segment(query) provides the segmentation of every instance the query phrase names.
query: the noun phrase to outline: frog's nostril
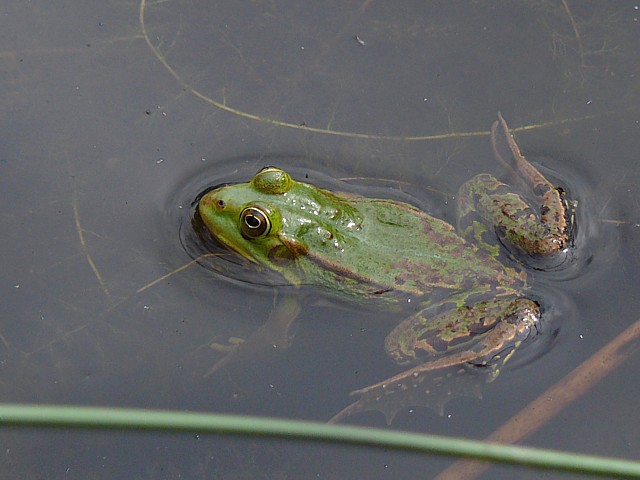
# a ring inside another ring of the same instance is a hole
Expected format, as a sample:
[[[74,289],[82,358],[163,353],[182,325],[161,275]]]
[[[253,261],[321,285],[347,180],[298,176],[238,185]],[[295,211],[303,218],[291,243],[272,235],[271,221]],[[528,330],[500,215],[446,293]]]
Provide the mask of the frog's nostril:
[[[219,209],[224,209],[226,206],[226,202],[224,200],[220,199],[217,201],[217,205]]]

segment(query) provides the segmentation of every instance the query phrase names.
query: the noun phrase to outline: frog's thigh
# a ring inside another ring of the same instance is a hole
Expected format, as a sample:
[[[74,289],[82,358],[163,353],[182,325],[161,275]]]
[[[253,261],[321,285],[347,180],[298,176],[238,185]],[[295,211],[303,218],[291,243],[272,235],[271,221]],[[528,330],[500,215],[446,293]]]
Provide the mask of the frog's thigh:
[[[515,346],[529,335],[539,322],[540,312],[538,304],[532,300],[522,297],[503,297],[478,302],[470,306],[465,305],[453,308],[428,319],[429,308],[415,314],[398,325],[385,339],[385,348],[388,354],[396,363],[405,364],[435,361],[453,356],[463,359],[460,363],[473,361],[479,359],[485,360],[506,349]]]
[[[477,244],[490,244],[490,235],[486,235],[489,226],[494,227],[501,239],[510,245],[515,247],[521,251],[533,254],[546,252],[549,242],[553,242],[556,232],[551,232],[549,226],[542,222],[539,215],[526,200],[512,190],[510,186],[498,180],[493,176],[488,174],[480,174],[465,183],[459,190],[457,207],[458,211],[458,228],[463,235]]]

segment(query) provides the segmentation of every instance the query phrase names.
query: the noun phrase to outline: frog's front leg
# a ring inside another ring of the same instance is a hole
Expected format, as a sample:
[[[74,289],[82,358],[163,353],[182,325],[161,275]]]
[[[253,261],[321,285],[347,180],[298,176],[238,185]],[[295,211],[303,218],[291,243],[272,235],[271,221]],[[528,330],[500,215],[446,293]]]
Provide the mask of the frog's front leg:
[[[463,235],[474,240],[476,244],[490,243],[482,236],[487,230],[487,225],[493,226],[502,242],[508,247],[529,255],[551,256],[566,249],[571,241],[573,211],[562,189],[556,187],[525,159],[510,133],[503,117],[499,114],[499,121],[492,126],[492,141],[496,157],[515,172],[523,185],[530,191],[537,205],[532,205],[520,195],[516,193],[506,184],[487,174],[478,175],[464,184],[459,191],[458,200],[458,228]],[[505,160],[508,152],[511,162]],[[499,148],[502,143],[505,147]]]
[[[474,304],[457,306],[428,319],[429,308],[419,312],[401,323],[386,337],[385,348],[389,356],[398,364],[420,364],[413,368],[380,383],[386,384],[417,374],[466,363],[478,365],[500,365],[510,356],[511,352],[533,333],[537,333],[537,327],[540,316],[540,309],[537,303],[527,298],[509,295],[488,300],[479,301]],[[374,385],[363,390],[377,387]]]
[[[259,328],[245,341],[236,342],[236,345],[229,349],[225,356],[219,360],[205,373],[204,377],[208,377],[232,365],[258,358],[266,350],[285,349],[289,346],[291,338],[290,327],[302,308],[298,297],[286,294],[278,303],[276,307],[271,313],[266,323]]]

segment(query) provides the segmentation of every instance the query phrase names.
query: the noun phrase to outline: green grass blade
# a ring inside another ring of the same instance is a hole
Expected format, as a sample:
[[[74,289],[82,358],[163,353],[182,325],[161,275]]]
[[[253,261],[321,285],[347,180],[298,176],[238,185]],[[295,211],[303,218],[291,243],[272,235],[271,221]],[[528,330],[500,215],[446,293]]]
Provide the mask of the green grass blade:
[[[259,436],[295,440],[348,444],[452,456],[457,456],[532,467],[622,478],[640,478],[640,462],[516,446],[492,444],[464,439],[388,430],[294,420],[259,417],[163,410],[46,405],[0,404],[0,426],[66,428],[129,431],[143,431],[204,433],[243,436]]]

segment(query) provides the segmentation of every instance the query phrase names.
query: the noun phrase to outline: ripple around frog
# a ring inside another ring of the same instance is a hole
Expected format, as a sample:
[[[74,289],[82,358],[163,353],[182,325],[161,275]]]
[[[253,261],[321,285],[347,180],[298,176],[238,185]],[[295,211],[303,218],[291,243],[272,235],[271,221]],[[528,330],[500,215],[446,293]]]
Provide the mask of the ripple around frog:
[[[330,190],[340,190],[363,195],[393,198],[413,204],[435,216],[446,219],[453,209],[437,212],[423,204],[424,193],[414,196],[397,189],[379,188],[380,182],[355,180],[351,183],[337,181],[329,176],[295,166],[308,163],[308,159],[301,160],[294,157],[262,157],[231,160],[202,171],[199,175],[184,182],[172,197],[168,211],[176,212],[176,205],[183,205],[179,215],[172,213],[170,222],[174,227],[179,223],[180,241],[187,254],[204,267],[231,282],[259,287],[288,286],[279,275],[261,269],[222,248],[212,237],[201,221],[197,209],[199,199],[218,184],[248,181],[262,166],[275,164],[284,167],[296,178]],[[522,263],[534,278],[526,296],[541,303],[543,319],[536,334],[527,340],[528,345],[504,365],[506,370],[518,369],[530,364],[576,332],[576,308],[570,295],[562,292],[566,287],[559,285],[584,276],[596,274],[606,263],[610,253],[615,251],[613,237],[605,232],[615,230],[602,228],[602,224],[593,219],[594,205],[600,200],[589,197],[588,192],[593,189],[576,174],[561,176],[551,169],[535,165],[555,183],[568,191],[569,198],[578,202],[576,213],[577,228],[574,233],[573,245],[562,262],[556,264],[530,267],[523,260],[511,258],[512,262]],[[394,416],[398,406],[377,408],[377,396],[363,400],[362,405],[385,412],[388,419]],[[480,383],[484,383],[483,369],[475,369],[470,364],[466,378],[477,375]],[[435,399],[416,404],[440,408],[444,403]],[[466,386],[455,396],[472,394]],[[425,189],[416,186],[416,191]]]

